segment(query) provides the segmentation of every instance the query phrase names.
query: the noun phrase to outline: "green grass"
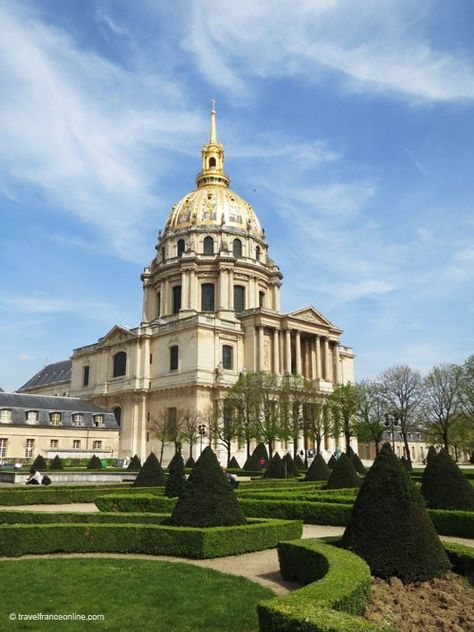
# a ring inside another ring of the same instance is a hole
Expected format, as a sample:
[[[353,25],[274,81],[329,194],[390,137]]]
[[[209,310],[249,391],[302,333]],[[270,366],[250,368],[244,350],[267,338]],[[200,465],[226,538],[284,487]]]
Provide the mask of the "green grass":
[[[33,559],[1,562],[2,592],[0,623],[0,630],[21,630],[34,632],[57,630],[68,632],[88,630],[106,632],[139,630],[143,632],[258,632],[257,603],[274,595],[270,590],[243,578],[185,564],[131,559],[90,558],[70,559]],[[9,615],[13,613],[87,614],[104,614],[104,621],[9,621]]]

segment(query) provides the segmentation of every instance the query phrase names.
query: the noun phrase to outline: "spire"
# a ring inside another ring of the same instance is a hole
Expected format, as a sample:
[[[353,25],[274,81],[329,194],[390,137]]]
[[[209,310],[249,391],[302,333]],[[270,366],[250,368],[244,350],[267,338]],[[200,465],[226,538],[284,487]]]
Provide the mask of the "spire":
[[[212,108],[211,111],[210,132],[209,143],[204,145],[202,149],[202,171],[197,175],[196,182],[198,187],[209,185],[219,185],[227,187],[229,186],[230,179],[224,171],[224,150],[223,145],[217,142],[215,99],[211,99]]]
[[[216,121],[216,112],[215,107],[216,101],[212,97],[211,101],[212,105],[211,116],[210,137],[209,144],[217,144]]]

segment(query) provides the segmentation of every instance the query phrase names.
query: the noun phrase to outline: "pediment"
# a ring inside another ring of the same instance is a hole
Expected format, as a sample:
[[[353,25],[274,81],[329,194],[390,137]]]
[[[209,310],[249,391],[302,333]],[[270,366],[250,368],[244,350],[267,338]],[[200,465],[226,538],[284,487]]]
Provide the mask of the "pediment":
[[[106,346],[111,346],[117,344],[123,343],[128,341],[136,339],[137,335],[135,333],[124,327],[119,325],[116,325],[103,337],[99,340],[97,347]]]
[[[289,318],[296,318],[300,320],[304,320],[316,324],[331,327],[335,326],[324,316],[317,310],[313,306],[309,306],[295,311],[288,314]]]

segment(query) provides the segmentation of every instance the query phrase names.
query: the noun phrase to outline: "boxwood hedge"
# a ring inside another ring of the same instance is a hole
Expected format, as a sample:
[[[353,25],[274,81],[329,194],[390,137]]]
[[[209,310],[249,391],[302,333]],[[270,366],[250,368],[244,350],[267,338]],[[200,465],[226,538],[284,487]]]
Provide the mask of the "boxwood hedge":
[[[163,494],[164,488],[135,488],[125,485],[111,487],[110,485],[102,486],[74,486],[50,487],[46,488],[42,487],[32,487],[17,489],[0,489],[0,505],[8,506],[17,505],[42,504],[64,504],[86,502],[94,502],[97,496],[105,494],[112,489],[116,493],[126,494],[143,493],[144,489],[147,493],[156,494]]]

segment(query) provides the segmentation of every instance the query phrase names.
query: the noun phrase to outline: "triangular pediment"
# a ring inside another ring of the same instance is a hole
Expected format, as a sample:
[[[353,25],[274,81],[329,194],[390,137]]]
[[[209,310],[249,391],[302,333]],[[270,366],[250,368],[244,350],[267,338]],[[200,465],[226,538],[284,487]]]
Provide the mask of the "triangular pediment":
[[[109,346],[126,342],[129,340],[134,340],[137,336],[136,334],[125,327],[119,325],[115,325],[107,334],[98,341],[98,346]]]
[[[288,314],[288,317],[292,318],[296,318],[300,320],[304,320],[316,324],[331,327],[335,326],[324,316],[317,310],[313,306],[309,306],[298,310],[297,310]]]

